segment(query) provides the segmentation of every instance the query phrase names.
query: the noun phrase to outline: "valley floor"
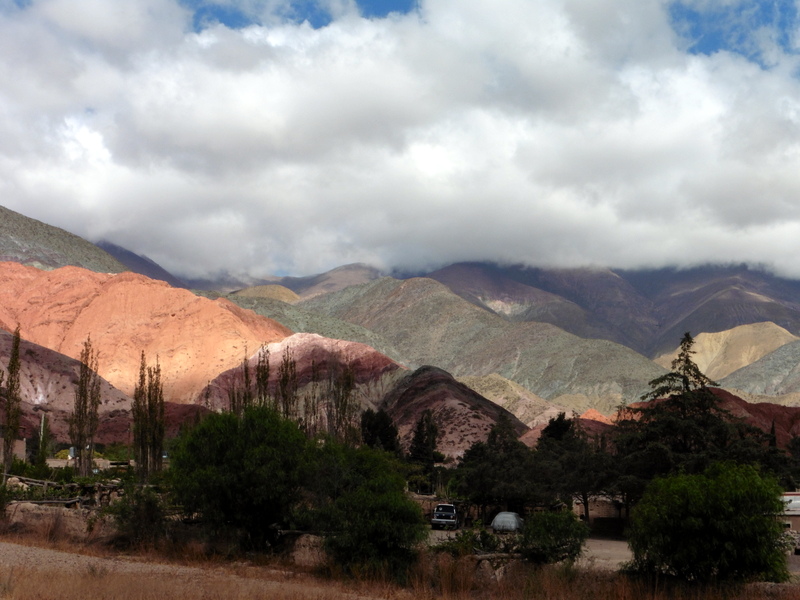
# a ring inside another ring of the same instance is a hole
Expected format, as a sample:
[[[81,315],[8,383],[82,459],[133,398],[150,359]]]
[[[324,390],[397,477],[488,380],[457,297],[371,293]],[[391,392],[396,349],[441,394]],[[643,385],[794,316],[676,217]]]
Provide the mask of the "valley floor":
[[[26,599],[84,600],[88,597],[99,599],[140,600],[167,600],[188,598],[238,600],[268,598],[272,600],[316,600],[353,599],[410,600],[423,590],[401,589],[391,585],[326,580],[295,570],[285,569],[276,564],[265,566],[226,562],[204,562],[200,565],[172,564],[159,559],[132,555],[109,554],[104,550],[94,556],[32,545],[23,539],[18,543],[14,541],[0,541],[0,598]],[[590,539],[578,566],[595,571],[614,571],[631,556],[626,543],[618,540]],[[796,581],[800,574],[800,557],[792,555],[788,563]],[[800,587],[791,584],[781,587],[792,599],[800,597]]]

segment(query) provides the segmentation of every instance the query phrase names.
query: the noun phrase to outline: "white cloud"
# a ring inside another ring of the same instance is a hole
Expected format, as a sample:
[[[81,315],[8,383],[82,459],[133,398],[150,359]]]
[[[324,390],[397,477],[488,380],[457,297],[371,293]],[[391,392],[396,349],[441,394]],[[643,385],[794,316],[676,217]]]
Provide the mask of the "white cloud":
[[[147,255],[179,274],[196,276],[219,270],[310,273],[355,260],[400,267],[429,266],[457,260],[525,260],[541,264],[602,264],[627,267],[732,260],[772,264],[784,272],[800,276],[792,258],[800,248],[800,105],[794,58],[777,48],[776,67],[765,69],[727,51],[704,57],[686,54],[662,0],[425,0],[418,11],[385,19],[361,19],[349,0],[330,4],[337,20],[322,29],[277,20],[286,5],[269,1],[238,4],[245,13],[262,15],[264,24],[234,31],[217,24],[198,33],[189,30],[191,15],[171,0],[35,0],[25,9],[0,10],[0,190],[7,207],[94,239],[103,237]]]

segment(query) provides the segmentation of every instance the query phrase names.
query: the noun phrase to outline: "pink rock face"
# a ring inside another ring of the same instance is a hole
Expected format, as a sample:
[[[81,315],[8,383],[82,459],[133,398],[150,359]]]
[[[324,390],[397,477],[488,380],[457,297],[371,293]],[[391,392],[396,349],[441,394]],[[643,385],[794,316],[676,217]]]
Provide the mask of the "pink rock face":
[[[346,364],[352,371],[357,385],[361,386],[379,383],[387,375],[402,368],[399,364],[365,344],[327,338],[312,333],[297,333],[282,340],[265,346],[269,354],[270,376],[270,388],[274,391],[280,366],[286,350],[295,364],[298,387],[302,388],[312,382],[314,370],[317,374],[317,381],[322,381],[327,379],[332,369]],[[223,408],[228,406],[228,391],[235,385],[243,385],[243,373],[241,364],[221,374],[210,383],[208,391],[208,405],[213,408]],[[255,379],[255,368],[261,347],[250,348],[248,363],[253,383]],[[206,400],[206,389],[196,399],[196,403],[203,404]]]
[[[261,344],[279,341],[292,332],[274,321],[238,307],[224,299],[213,301],[133,273],[101,274],[75,267],[67,267],[47,272],[13,263],[0,263],[0,327],[12,332],[18,323],[23,338],[77,359],[88,334],[99,355],[99,374],[125,394],[132,395],[137,378],[142,350],[151,365],[157,360],[161,366],[166,400],[181,403],[191,403],[211,378],[240,363],[246,348],[257,349]]]
[[[613,424],[611,420],[607,417],[595,409],[589,409],[579,416],[581,420],[588,420],[609,425]]]
[[[397,427],[401,443],[405,449],[409,448],[416,425],[425,410],[431,410],[439,431],[436,448],[448,459],[455,460],[463,456],[464,452],[476,442],[485,442],[492,427],[503,413],[509,420],[518,436],[529,429],[512,414],[454,379],[449,373],[437,368],[427,366],[419,369],[400,380],[384,398],[383,405]]]
[[[68,418],[74,407],[76,382],[78,381],[80,364],[77,360],[25,340],[20,341],[20,388],[22,399],[21,437],[29,438],[38,430],[42,415],[47,414],[52,434],[58,442],[68,442]],[[101,405],[99,409],[101,420],[101,430],[104,430],[106,420],[122,417],[128,419],[131,398],[101,379]],[[6,371],[13,341],[12,334],[0,330],[0,370]],[[129,429],[128,423],[123,427],[126,433]],[[99,443],[106,442],[98,438]]]

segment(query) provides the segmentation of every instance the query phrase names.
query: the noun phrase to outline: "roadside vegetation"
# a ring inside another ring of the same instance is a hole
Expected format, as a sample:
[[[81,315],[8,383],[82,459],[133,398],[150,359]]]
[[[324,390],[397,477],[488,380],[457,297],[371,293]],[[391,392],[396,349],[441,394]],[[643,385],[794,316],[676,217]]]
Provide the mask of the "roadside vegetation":
[[[692,338],[687,333],[670,373],[653,381],[646,403],[625,409],[615,429],[604,435],[591,435],[564,413],[550,420],[534,450],[519,442],[509,420],[500,418],[485,442],[475,443],[453,468],[443,468],[436,447],[438,432],[434,413],[426,411],[415,426],[408,454],[402,451],[394,424],[384,410],[357,412],[353,372],[341,361],[314,380],[310,397],[300,398],[295,365],[287,352],[273,386],[263,348],[252,375],[243,362],[243,381],[232,385],[229,410],[210,414],[170,442],[169,467],[162,464],[164,448],[163,396],[159,365],[148,366],[144,354],[134,399],[133,448],[108,447],[107,454],[124,460],[135,455],[137,467],[97,474],[87,467],[97,455],[93,439],[96,428],[96,358],[87,337],[82,356],[86,359],[70,429],[85,451],[76,454],[76,468],[50,470],[43,459],[53,450],[46,421],[42,422],[33,462],[13,462],[8,473],[50,480],[43,489],[0,486],[0,501],[15,499],[66,500],[85,489],[114,485],[114,499],[102,511],[117,524],[117,546],[158,551],[174,557],[190,553],[208,558],[279,557],[302,534],[320,536],[327,559],[325,570],[357,582],[390,582],[412,588],[415,597],[465,597],[492,586],[492,597],[505,598],[755,597],[740,584],[762,580],[785,582],[787,541],[779,522],[781,489],[794,488],[800,468],[791,454],[778,449],[769,435],[743,424],[722,410],[708,380],[692,361]],[[625,518],[634,559],[623,573],[599,573],[573,566],[588,536],[588,503],[594,497],[615,498]],[[435,492],[470,516],[469,525],[438,546],[425,546],[429,525],[426,517],[407,489]],[[484,527],[499,510],[518,512],[525,524],[517,533],[498,535]],[[481,578],[474,564],[491,556],[493,577]],[[496,582],[498,565],[505,565],[501,579]]]

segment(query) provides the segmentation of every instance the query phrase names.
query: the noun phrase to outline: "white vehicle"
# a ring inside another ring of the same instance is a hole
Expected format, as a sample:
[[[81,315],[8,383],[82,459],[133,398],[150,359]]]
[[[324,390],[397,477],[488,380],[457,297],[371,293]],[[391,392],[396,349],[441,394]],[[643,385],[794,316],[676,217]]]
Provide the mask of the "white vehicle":
[[[516,532],[522,529],[524,521],[516,512],[501,512],[496,515],[492,521],[491,526],[494,532]]]

